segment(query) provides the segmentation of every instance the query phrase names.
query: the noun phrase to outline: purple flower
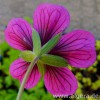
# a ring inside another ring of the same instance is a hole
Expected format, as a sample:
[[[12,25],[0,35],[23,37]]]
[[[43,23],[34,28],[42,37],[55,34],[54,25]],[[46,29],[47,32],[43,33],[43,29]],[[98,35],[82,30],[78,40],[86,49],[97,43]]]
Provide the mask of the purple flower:
[[[94,36],[89,32],[84,30],[75,30],[62,36],[59,42],[49,53],[49,54],[61,56],[61,57],[65,58],[68,63],[72,66],[80,68],[86,68],[90,66],[94,63],[96,59],[95,42]],[[70,16],[67,10],[63,7],[59,5],[53,4],[41,4],[35,11],[34,16],[33,14],[34,24],[34,29],[39,33],[41,40],[42,46],[46,43],[54,36],[63,30],[63,31],[67,28],[68,28],[70,21]],[[56,95],[71,95],[75,93],[78,87],[78,84],[76,79],[72,72],[66,67],[56,67],[45,65],[46,71],[44,75],[44,82],[47,89],[51,94]],[[34,46],[33,47],[32,35],[32,31],[31,27],[24,19],[20,18],[13,18],[9,23],[6,30],[5,31],[6,40],[10,46],[11,46],[16,49],[21,50],[21,51],[28,50],[32,51]],[[22,82],[22,80],[25,74],[30,63],[25,61],[21,58],[19,58],[12,63],[10,67],[10,72],[13,77],[16,78]],[[35,65],[26,83],[25,88],[29,89],[34,87],[40,79],[41,75],[38,69],[37,65]]]

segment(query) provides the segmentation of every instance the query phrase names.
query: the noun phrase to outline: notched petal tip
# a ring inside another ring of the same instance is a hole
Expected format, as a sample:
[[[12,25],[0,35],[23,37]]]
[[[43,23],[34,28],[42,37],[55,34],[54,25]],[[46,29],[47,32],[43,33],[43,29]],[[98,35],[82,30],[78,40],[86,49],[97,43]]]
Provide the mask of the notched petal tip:
[[[70,20],[70,16],[68,11],[62,6],[55,4],[50,4],[47,3],[39,5],[35,11],[33,18],[34,20],[34,27],[39,33],[42,41],[42,45],[44,44],[49,40],[56,34],[57,34],[69,26]]]

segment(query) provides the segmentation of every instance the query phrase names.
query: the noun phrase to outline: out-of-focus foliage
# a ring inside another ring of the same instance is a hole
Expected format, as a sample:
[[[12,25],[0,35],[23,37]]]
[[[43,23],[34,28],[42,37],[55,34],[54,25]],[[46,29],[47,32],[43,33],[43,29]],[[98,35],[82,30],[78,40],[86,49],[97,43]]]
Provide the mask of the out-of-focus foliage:
[[[26,16],[23,18],[31,24],[33,24],[33,20],[29,17]]]
[[[12,78],[9,72],[9,68],[11,63],[16,59],[19,58],[20,51],[16,50],[15,50],[9,46],[6,42],[4,42],[0,44],[0,100],[16,100],[17,93],[19,88],[20,84],[18,80]],[[76,94],[79,95],[88,95],[93,97],[93,94],[98,97],[100,94],[100,40],[97,40],[96,43],[97,59],[95,63],[90,67],[86,69],[80,69],[69,66],[68,66],[76,76],[76,77],[78,81],[78,88]],[[63,98],[54,98],[50,93],[49,94],[45,88],[43,81],[43,79],[41,79],[39,83],[32,89],[28,90],[25,90],[23,94],[22,100],[67,100]],[[81,99],[70,98],[69,100],[100,100],[100,99],[92,98],[79,98]],[[26,17],[25,18],[28,22],[32,23],[32,20],[30,18]]]
[[[9,72],[9,67],[12,62],[19,57],[20,51],[15,50],[9,46],[5,41],[4,43],[0,44],[1,56],[3,58],[1,63],[0,66],[0,100],[15,100],[15,99],[17,95],[18,89],[20,85],[18,80],[12,78]],[[48,93],[44,87],[44,84],[42,79],[37,85],[37,86],[32,89],[28,90],[25,90],[23,94],[22,100],[46,100],[47,97],[48,99],[49,100],[55,100],[50,93]],[[60,100],[59,98],[58,100]]]

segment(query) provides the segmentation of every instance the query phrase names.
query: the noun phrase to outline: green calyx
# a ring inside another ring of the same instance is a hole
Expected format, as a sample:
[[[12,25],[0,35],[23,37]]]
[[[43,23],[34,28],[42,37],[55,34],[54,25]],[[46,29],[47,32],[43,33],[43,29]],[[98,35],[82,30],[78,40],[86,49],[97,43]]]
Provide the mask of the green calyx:
[[[65,67],[67,64],[66,60],[63,58],[59,56],[47,54],[43,55],[40,57],[40,59],[44,64],[45,64],[56,67]]]
[[[35,54],[31,51],[23,51],[22,53],[21,51],[20,57],[27,62],[31,62],[35,57]]]
[[[42,75],[43,77],[46,70],[45,65],[48,65],[56,67],[64,67],[68,65],[65,59],[59,56],[48,54],[57,44],[59,42],[61,35],[61,33],[60,33],[56,35],[43,46],[41,48],[41,42],[39,34],[34,30],[33,31],[33,36],[32,34],[33,44],[33,48],[34,46],[33,51],[23,51],[20,56],[22,59],[28,62],[30,62],[36,57],[40,58],[39,59],[37,63],[38,68],[40,72]]]
[[[42,77],[43,77],[46,71],[45,64],[40,60],[38,60],[37,64],[39,72],[41,73]]]

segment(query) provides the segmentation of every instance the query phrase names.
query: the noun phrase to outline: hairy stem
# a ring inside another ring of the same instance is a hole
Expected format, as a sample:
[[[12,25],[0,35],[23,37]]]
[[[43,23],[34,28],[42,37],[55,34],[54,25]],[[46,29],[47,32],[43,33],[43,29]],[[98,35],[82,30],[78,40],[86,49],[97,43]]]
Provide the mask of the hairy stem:
[[[21,100],[21,98],[24,88],[26,82],[34,66],[38,60],[38,57],[36,57],[31,63],[28,68],[28,70],[27,70],[22,82],[17,96],[16,100]]]

